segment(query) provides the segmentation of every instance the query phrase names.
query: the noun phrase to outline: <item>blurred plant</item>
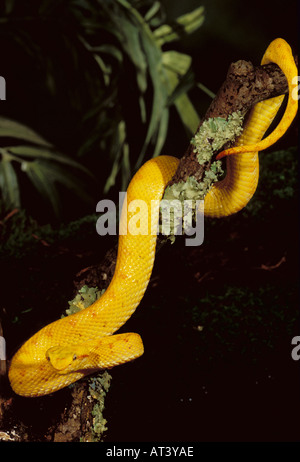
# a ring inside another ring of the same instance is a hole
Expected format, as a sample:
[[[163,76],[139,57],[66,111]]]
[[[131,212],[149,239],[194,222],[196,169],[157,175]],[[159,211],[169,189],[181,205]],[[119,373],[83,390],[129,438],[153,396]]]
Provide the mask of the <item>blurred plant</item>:
[[[247,356],[249,361],[257,361],[261,354],[276,348],[277,339],[281,336],[287,338],[291,337],[298,315],[295,301],[297,297],[297,291],[292,283],[280,287],[260,282],[258,287],[227,285],[219,287],[215,293],[210,293],[198,299],[192,307],[185,311],[186,325],[190,322],[197,326],[194,338],[195,346],[195,357],[199,355],[199,361],[203,361],[204,356],[211,361],[233,360],[234,356],[239,359]],[[192,301],[188,299],[190,308]]]
[[[5,0],[0,8],[0,37],[22,50],[25,62],[30,62],[29,80],[39,96],[39,104],[48,104],[51,112],[53,102],[58,102],[64,127],[61,139],[53,131],[57,128],[47,122],[47,109],[40,110],[44,118],[35,119],[32,113],[23,115],[27,126],[40,125],[39,133],[50,131],[45,138],[57,139],[63,150],[75,152],[80,163],[98,171],[100,164],[101,170],[102,192],[107,193],[117,182],[120,189],[125,190],[132,174],[145,160],[150,152],[155,156],[160,154],[168,134],[170,107],[175,106],[188,137],[195,132],[199,122],[199,117],[188,96],[188,91],[194,86],[208,92],[200,83],[196,84],[191,68],[191,57],[171,49],[169,44],[198,29],[204,21],[204,8],[200,7],[168,24],[160,1],[135,0],[44,0],[40,2]],[[0,120],[0,137],[22,139],[22,145],[2,146],[1,152],[0,183],[6,211],[21,204],[18,176],[24,171],[39,192],[48,197],[55,211],[59,213],[59,196],[54,186],[57,181],[82,194],[83,190],[76,186],[76,180],[64,167],[80,168],[78,163],[56,152],[54,148],[33,131],[2,116]],[[10,118],[19,119],[14,115]]]
[[[53,146],[31,129],[21,124],[11,120],[0,117],[0,138],[4,137],[18,140],[23,144],[10,146],[0,147],[0,153],[2,157],[0,161],[0,189],[2,193],[3,202],[2,207],[4,212],[21,206],[19,185],[16,170],[16,166],[20,165],[20,170],[26,174],[39,193],[51,202],[53,209],[58,216],[61,213],[60,206],[59,194],[55,184],[60,183],[71,190],[82,198],[88,201],[90,197],[84,193],[84,189],[79,187],[79,178],[70,172],[70,168],[77,170],[81,170],[90,176],[90,174],[81,164],[62,154],[54,150]]]
[[[251,216],[258,217],[262,223],[267,217],[269,213],[280,210],[280,204],[284,201],[290,201],[291,205],[296,206],[294,201],[298,202],[299,190],[299,179],[298,175],[299,169],[298,154],[298,150],[297,146],[293,146],[287,149],[278,151],[274,151],[270,154],[265,154],[260,157],[260,179],[257,190],[253,199],[242,212],[245,217]],[[266,205],[266,196],[270,199]],[[283,209],[288,210],[287,204]],[[283,212],[281,212],[281,219],[283,219]]]

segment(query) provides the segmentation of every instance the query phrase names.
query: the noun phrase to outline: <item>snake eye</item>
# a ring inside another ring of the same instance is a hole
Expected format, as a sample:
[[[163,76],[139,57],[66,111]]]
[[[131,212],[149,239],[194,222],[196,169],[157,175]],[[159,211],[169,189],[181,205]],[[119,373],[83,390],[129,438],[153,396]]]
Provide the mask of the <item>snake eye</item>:
[[[73,356],[73,360],[74,362],[77,358],[77,355],[75,353]]]

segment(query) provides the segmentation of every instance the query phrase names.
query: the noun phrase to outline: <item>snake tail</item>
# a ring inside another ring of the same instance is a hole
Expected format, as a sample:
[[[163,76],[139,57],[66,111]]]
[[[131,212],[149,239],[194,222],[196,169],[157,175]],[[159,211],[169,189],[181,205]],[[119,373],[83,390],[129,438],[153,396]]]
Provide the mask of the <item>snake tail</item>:
[[[50,323],[37,332],[22,345],[12,358],[8,373],[10,382],[14,391],[22,396],[33,397],[44,395],[58,390],[97,370],[109,368],[136,358],[144,353],[143,343],[139,335],[133,333],[113,335],[132,315],[141,301],[149,282],[154,262],[157,236],[152,231],[153,222],[156,228],[159,218],[159,204],[166,186],[174,175],[179,163],[178,158],[167,156],[159,156],[145,163],[138,171],[130,182],[127,192],[127,200],[122,210],[116,267],[111,283],[102,296],[89,307],[79,312]],[[258,152],[276,141],[289,126],[297,111],[297,103],[291,97],[292,88],[291,80],[297,73],[290,48],[283,39],[276,39],[268,48],[261,63],[276,62],[281,68],[289,81],[289,96],[286,110],[281,121],[275,130],[261,142],[263,137],[273,120],[283,100],[283,95],[256,104],[249,115],[242,134],[237,140],[233,150],[225,151],[227,171],[225,179],[215,184],[209,191],[204,200],[205,216],[223,217],[235,213],[245,206],[253,195],[257,185],[259,174]],[[137,222],[137,211],[126,205],[136,203],[139,213],[139,220],[146,223],[146,232],[131,234],[130,229],[133,221]]]
[[[289,93],[287,106],[281,121],[274,131],[262,141],[263,137],[273,121],[284,99],[284,94],[257,103],[251,110],[246,120],[242,134],[238,137],[233,148],[221,152],[216,159],[226,156],[226,177],[214,185],[205,197],[204,204],[204,210],[205,216],[220,218],[237,213],[245,207],[256,191],[259,177],[259,162],[258,151],[265,149],[278,140],[288,128],[296,115],[299,102],[293,98],[293,77],[298,73],[290,47],[283,39],[276,39],[268,46],[261,63],[275,62],[283,70],[289,84]]]
[[[278,65],[286,77],[288,85],[288,100],[284,115],[277,126],[270,135],[261,141],[250,145],[240,145],[221,152],[217,157],[217,159],[221,159],[222,157],[243,152],[256,151],[261,151],[266,149],[279,140],[288,129],[296,114],[298,109],[298,95],[297,91],[298,87],[298,79],[297,81],[298,70],[294,60],[291,48],[285,40],[278,38],[271,42],[264,55],[261,62],[262,66],[269,63],[274,63]]]

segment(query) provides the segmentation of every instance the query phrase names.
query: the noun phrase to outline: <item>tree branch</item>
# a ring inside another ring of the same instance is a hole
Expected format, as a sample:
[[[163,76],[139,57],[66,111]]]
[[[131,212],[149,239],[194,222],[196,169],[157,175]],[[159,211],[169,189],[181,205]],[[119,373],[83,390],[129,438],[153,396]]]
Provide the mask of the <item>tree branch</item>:
[[[255,104],[260,101],[283,94],[288,93],[288,86],[285,76],[277,65],[272,63],[262,66],[254,66],[251,62],[240,60],[230,65],[230,66],[225,80],[200,123],[197,132],[205,120],[214,117],[219,117],[226,118],[234,112],[239,111],[244,115]],[[80,289],[83,285],[96,286],[100,289],[107,288],[109,284],[114,272],[117,253],[117,245],[108,251],[100,265],[92,267],[83,273],[78,273],[75,283],[76,289]],[[178,168],[173,178],[168,184],[171,185],[182,181],[186,181],[187,177],[194,176],[200,183],[206,170],[210,168],[210,163],[205,166],[200,165],[197,159],[194,150],[194,145],[190,144],[180,161]]]
[[[288,89],[286,78],[278,66],[272,63],[262,66],[254,67],[251,62],[240,60],[231,64],[228,71],[226,79],[219,90],[208,109],[197,130],[198,131],[203,122],[208,119],[214,117],[219,117],[226,118],[234,112],[240,111],[244,116],[252,106],[260,101],[283,94],[287,93]],[[202,181],[203,175],[209,165],[205,168],[199,164],[194,151],[194,145],[190,144],[181,160],[178,168],[173,178],[169,183],[169,186],[180,181],[185,181],[188,177],[193,176],[199,181]]]

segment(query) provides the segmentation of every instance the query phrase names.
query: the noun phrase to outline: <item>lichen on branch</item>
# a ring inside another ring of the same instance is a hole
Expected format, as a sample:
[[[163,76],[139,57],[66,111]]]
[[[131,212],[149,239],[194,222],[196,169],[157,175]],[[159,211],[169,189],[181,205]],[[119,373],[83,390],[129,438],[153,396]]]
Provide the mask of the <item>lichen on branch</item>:
[[[103,414],[105,407],[105,397],[109,390],[112,376],[105,370],[92,377],[87,378],[88,390],[85,388],[83,393],[87,393],[87,398],[90,409],[90,421],[86,423],[85,428],[81,428],[81,441],[90,442],[94,442],[103,441],[104,434],[107,430],[107,421],[104,417]],[[84,284],[77,292],[74,298],[68,302],[69,307],[65,312],[67,316],[74,314],[87,308],[102,296],[106,289],[99,290],[97,287],[90,287]],[[81,383],[79,387],[84,385]],[[70,387],[74,387],[74,383]]]
[[[227,119],[222,117],[214,117],[204,121],[192,139],[193,153],[199,165],[203,170],[203,174],[200,181],[193,175],[186,178],[185,181],[181,180],[168,186],[165,191],[161,208],[161,217],[160,232],[165,235],[172,235],[181,234],[177,231],[184,221],[186,214],[192,213],[192,217],[186,221],[191,222],[196,220],[196,202],[200,200],[204,200],[205,196],[213,185],[218,181],[224,173],[221,161],[213,160],[216,154],[226,145],[231,142],[242,133],[243,115],[240,111],[236,111],[228,116]],[[173,204],[172,212],[169,212],[169,220],[167,223],[161,218],[166,216],[166,204]],[[190,207],[185,207],[187,201],[190,201]]]
[[[227,119],[229,115],[240,111],[243,116],[255,104],[260,101],[283,94],[288,93],[288,85],[285,77],[283,73],[277,65],[273,63],[261,66],[254,66],[251,62],[240,60],[229,66],[226,78],[224,82],[221,86],[216,96],[211,103],[199,125],[197,132],[198,132],[202,124],[210,118],[222,118]],[[199,184],[204,183],[207,170],[213,173],[222,174],[217,171],[220,164],[210,165],[211,160],[204,166],[199,164],[193,143],[190,143],[180,161],[179,166],[174,176],[168,186],[175,184],[182,182],[187,182],[185,194],[193,195]],[[92,285],[96,285],[101,288],[106,288],[109,284],[114,272],[117,253],[117,246],[112,247],[114,248],[109,249],[101,263],[92,267],[76,280],[76,286],[79,290],[84,284]],[[161,247],[160,243],[160,239],[158,239],[157,249]],[[166,188],[165,197],[168,197],[168,187]],[[173,195],[176,196],[176,189],[174,186]],[[183,186],[180,186],[179,191],[184,190]],[[297,56],[295,60],[297,63]]]
[[[227,118],[218,117],[206,119],[198,130],[191,142],[194,146],[194,153],[196,153],[199,164],[202,165],[212,159],[213,154],[220,150],[226,143],[234,140],[242,131],[242,125],[244,117],[240,111],[238,111],[231,114]]]
[[[250,108],[258,102],[288,92],[288,86],[285,77],[277,65],[271,63],[267,65],[255,67],[250,63],[245,61],[239,61],[230,65],[226,79],[212,102],[200,124],[196,133],[181,160],[176,173],[165,191],[164,199],[193,198],[204,198],[206,193],[211,186],[222,174],[221,164],[215,161],[214,156],[218,149],[225,148],[221,144],[231,142],[240,134],[241,125],[238,123],[230,140],[225,137],[219,140],[216,132],[223,127],[235,119],[234,113],[239,114],[240,122]],[[87,271],[81,272],[76,284],[78,290],[85,284],[96,285],[101,288],[107,288],[114,272],[117,253],[116,245],[108,251],[103,261],[98,265],[92,267]],[[200,128],[207,122],[212,132],[211,137],[213,141],[208,137],[202,145],[205,130]],[[98,417],[93,414],[93,422],[96,426],[96,431],[103,429],[102,425],[106,426],[100,414],[100,426]],[[157,248],[160,248],[165,241],[158,239]],[[205,146],[211,149],[208,158]]]
[[[272,63],[261,66],[254,66],[251,62],[240,60],[230,65],[225,80],[221,86],[216,96],[212,101],[205,115],[201,121],[197,131],[198,131],[203,123],[211,118],[224,118],[227,120],[229,115],[238,112],[243,116],[257,103],[266,99],[288,93],[288,85],[284,74],[276,64]],[[184,181],[191,176],[195,177],[198,182],[201,182],[205,174],[206,169],[198,162],[194,150],[194,146],[191,142],[181,159],[177,170],[169,185]],[[209,164],[205,167],[209,168]],[[297,56],[294,60],[297,61]]]

